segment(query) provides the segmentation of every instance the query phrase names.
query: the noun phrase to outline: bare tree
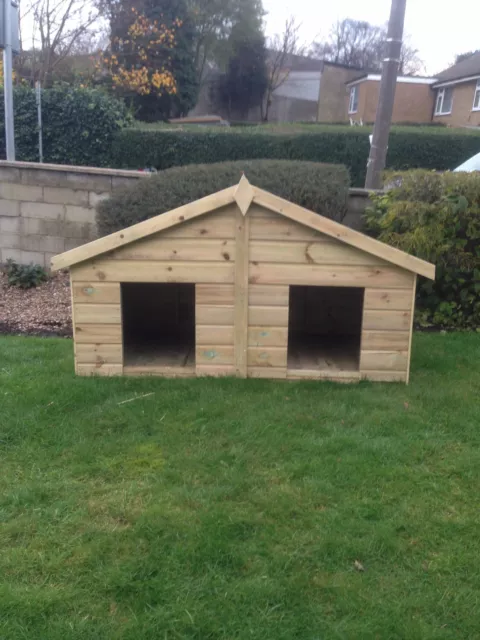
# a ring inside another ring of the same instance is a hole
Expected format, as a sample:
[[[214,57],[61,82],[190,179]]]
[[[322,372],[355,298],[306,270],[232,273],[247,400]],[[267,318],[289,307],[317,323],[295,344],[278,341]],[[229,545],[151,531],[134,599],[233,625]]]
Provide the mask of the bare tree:
[[[313,44],[310,53],[314,57],[349,66],[376,71],[381,69],[385,46],[386,32],[386,27],[373,25],[367,22],[348,19],[344,19],[334,24],[327,39],[323,42],[317,42]],[[424,69],[424,65],[418,54],[418,50],[411,46],[407,37],[402,49],[402,56],[399,73],[404,74],[412,74],[417,73]]]
[[[20,63],[23,69],[23,74],[29,73],[31,81],[39,80],[45,87],[52,83],[55,71],[68,56],[77,52],[84,52],[95,43],[99,18],[99,10],[87,0],[30,0],[23,8],[24,12],[20,27],[25,26],[22,30],[22,40],[23,50]],[[25,33],[27,24],[31,29],[31,34]]]
[[[268,40],[267,45],[268,53],[267,60],[268,82],[263,105],[262,106],[262,119],[268,122],[269,112],[272,102],[273,93],[288,80],[290,74],[294,55],[303,55],[305,47],[299,44],[299,29],[301,25],[296,23],[295,17],[291,16],[286,21],[284,30],[282,34],[278,34]]]

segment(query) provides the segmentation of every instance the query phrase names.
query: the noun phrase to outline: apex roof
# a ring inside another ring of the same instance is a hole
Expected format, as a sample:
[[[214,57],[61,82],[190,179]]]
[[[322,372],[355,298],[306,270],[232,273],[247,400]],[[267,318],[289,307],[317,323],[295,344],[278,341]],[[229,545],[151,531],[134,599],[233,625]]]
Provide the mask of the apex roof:
[[[471,78],[480,77],[480,51],[477,52],[466,58],[460,62],[437,74],[437,84],[443,84],[443,83],[460,81],[464,79]]]
[[[253,202],[280,215],[358,249],[371,254],[395,265],[433,280],[435,273],[435,266],[422,260],[318,214],[308,210],[254,186],[243,176],[238,184],[176,209],[159,215],[56,256],[51,261],[53,271],[70,267],[141,239],[166,230],[235,202],[245,216]]]

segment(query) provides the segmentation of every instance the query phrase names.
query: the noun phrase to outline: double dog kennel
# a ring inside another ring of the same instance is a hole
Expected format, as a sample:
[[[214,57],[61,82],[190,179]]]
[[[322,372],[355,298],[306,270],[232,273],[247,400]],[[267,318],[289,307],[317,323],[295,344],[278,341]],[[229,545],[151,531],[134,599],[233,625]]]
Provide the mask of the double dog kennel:
[[[433,279],[435,266],[252,186],[244,176],[238,185],[94,241],[53,258],[52,269],[70,268],[72,291],[76,374],[132,375],[147,374],[169,376],[224,375],[264,378],[399,381],[408,382],[416,279],[418,274]]]

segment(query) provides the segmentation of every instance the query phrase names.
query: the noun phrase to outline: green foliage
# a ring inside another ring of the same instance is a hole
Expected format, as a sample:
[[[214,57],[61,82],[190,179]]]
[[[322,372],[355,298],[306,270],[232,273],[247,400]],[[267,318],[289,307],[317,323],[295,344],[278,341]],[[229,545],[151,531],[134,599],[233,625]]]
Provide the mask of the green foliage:
[[[363,186],[369,150],[368,128],[313,125],[309,127],[300,127],[292,133],[283,133],[281,129],[265,127],[220,128],[214,131],[128,129],[120,132],[115,138],[112,148],[111,162],[114,167],[135,169],[150,166],[160,170],[183,165],[245,159],[285,159],[344,164],[349,168],[353,186]],[[391,133],[387,166],[396,170],[419,168],[443,170],[452,169],[479,151],[480,137],[477,132],[462,131],[431,127],[425,131],[420,129],[396,129]]]
[[[244,172],[252,183],[300,205],[334,219],[341,220],[345,214],[349,182],[348,173],[344,167],[303,162],[251,160],[207,165],[195,165],[167,170],[139,182],[133,186],[117,190],[111,198],[98,204],[97,209],[97,224],[101,235],[108,234],[236,184]]]
[[[124,126],[131,124],[131,120],[123,103],[98,90],[59,85],[42,91],[43,149],[45,162],[82,165],[101,166],[108,164],[109,151],[115,134]],[[38,148],[37,110],[34,90],[24,86],[17,86],[14,91],[14,107],[16,154],[17,160],[32,161],[39,161]],[[0,157],[5,159],[4,119],[0,123]],[[3,113],[3,91],[0,98],[0,112]]]
[[[224,74],[220,75],[217,81],[217,89],[212,92],[220,111],[225,110],[230,116],[234,113],[246,116],[251,108],[256,107],[261,104],[268,85],[268,74],[266,62],[266,53],[265,38],[262,31],[261,22],[255,13],[247,12],[240,15],[237,23],[233,25],[232,30],[227,42],[229,53],[228,63]]]
[[[366,218],[368,230],[380,240],[436,264],[436,278],[434,282],[420,279],[417,298],[417,320],[421,325],[451,328],[476,329],[480,328],[480,174],[456,173],[441,174],[424,171],[413,171],[408,173],[389,176],[389,181],[397,186],[382,195],[374,196],[374,205],[367,213]]]
[[[30,265],[19,264],[12,259],[8,259],[6,263],[5,270],[9,285],[18,287],[23,289],[27,289],[36,287],[43,282],[47,280],[47,275],[44,269],[40,265],[28,264]]]

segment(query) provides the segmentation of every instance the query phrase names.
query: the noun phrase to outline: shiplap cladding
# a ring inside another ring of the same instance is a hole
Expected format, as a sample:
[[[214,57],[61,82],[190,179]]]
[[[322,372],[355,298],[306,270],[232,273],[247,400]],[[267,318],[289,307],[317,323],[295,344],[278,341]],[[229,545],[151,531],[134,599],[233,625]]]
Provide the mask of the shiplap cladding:
[[[132,366],[124,368],[121,283],[189,283],[195,285],[195,365],[177,375],[231,375],[282,379],[327,378],[345,381],[368,379],[378,381],[408,381],[415,291],[417,273],[433,278],[434,267],[253,187],[243,178],[238,188],[228,189],[60,256],[56,268],[70,267],[71,273],[76,372],[80,374],[154,373],[165,376],[172,372],[153,367],[142,371]],[[359,359],[356,366],[326,371],[295,368],[295,360],[288,360],[289,312],[292,300],[291,286],[315,287],[362,288],[358,306],[362,321]]]

